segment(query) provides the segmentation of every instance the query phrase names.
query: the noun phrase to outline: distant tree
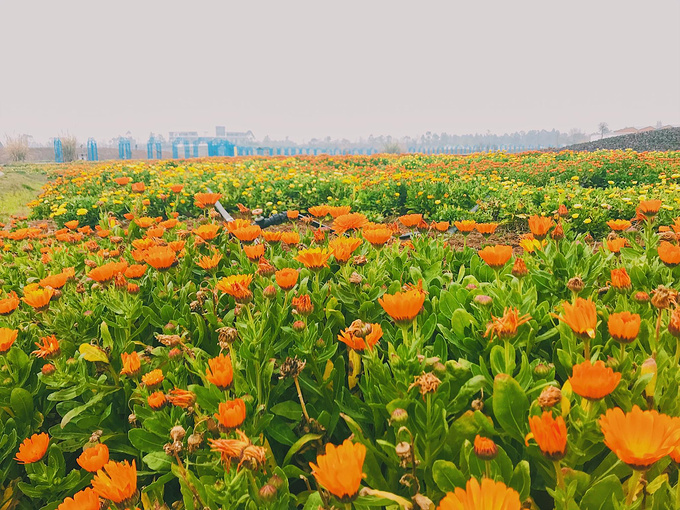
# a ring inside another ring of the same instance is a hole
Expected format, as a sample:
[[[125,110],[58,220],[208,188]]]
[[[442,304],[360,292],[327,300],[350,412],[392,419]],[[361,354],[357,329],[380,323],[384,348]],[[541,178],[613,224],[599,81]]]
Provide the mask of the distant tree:
[[[6,150],[11,161],[16,162],[25,161],[28,155],[29,149],[28,138],[25,134],[20,136],[14,137],[6,136],[5,150]]]
[[[609,133],[610,131],[608,124],[605,122],[601,122],[598,126],[598,130],[601,134],[601,139],[603,138],[605,134]]]
[[[62,146],[64,161],[67,162],[75,161],[77,158],[77,139],[73,136],[70,135],[61,137]]]

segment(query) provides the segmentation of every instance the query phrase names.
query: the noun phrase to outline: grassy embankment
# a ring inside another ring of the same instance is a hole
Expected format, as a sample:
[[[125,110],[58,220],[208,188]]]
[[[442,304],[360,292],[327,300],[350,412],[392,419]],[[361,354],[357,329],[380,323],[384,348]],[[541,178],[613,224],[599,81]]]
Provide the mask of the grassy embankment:
[[[40,192],[41,187],[46,183],[48,179],[45,171],[40,165],[30,164],[24,164],[22,165],[14,165],[0,166],[0,172],[4,172],[4,176],[0,177],[0,222],[6,222],[12,214],[27,214],[29,211],[26,204],[35,198]]]

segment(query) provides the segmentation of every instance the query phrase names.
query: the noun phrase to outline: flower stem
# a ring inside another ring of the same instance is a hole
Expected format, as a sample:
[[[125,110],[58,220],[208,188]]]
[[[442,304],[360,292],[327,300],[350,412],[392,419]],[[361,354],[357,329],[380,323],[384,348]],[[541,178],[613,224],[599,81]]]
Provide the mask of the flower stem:
[[[566,488],[565,482],[560,463],[560,461],[556,460],[554,461],[553,461],[555,469],[556,475],[556,487],[563,490]]]
[[[297,391],[301,406],[303,414],[304,415],[307,422],[310,423],[311,421],[307,411],[304,399],[301,390],[297,375],[295,376],[294,377],[294,381]]]
[[[628,489],[628,493],[626,499],[626,508],[631,508],[638,484],[642,476],[643,472],[639,470],[634,470],[632,475],[628,481],[629,486]]]
[[[513,370],[510,367],[510,344],[509,340],[506,339],[504,342],[504,348],[505,368],[506,370],[508,375],[512,375]]]

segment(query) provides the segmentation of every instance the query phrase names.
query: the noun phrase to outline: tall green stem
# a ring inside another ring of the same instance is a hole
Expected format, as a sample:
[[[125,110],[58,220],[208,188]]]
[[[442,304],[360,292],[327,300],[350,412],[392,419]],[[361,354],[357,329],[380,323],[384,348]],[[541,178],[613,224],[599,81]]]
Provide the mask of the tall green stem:
[[[629,486],[628,489],[628,493],[626,499],[626,508],[631,508],[635,495],[638,484],[642,476],[643,472],[639,470],[634,470],[632,475],[628,482]]]

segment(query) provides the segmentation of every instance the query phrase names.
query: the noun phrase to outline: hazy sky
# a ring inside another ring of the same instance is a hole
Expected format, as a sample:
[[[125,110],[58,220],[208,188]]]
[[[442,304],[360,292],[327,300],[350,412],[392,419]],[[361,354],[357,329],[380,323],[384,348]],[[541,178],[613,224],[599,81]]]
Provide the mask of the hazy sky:
[[[592,133],[602,120],[614,129],[629,125],[680,124],[680,2],[676,0],[574,0],[380,1],[376,0],[306,1],[0,0],[0,135],[28,133],[41,140],[70,131],[82,140],[90,136],[104,140],[130,131],[142,141],[151,131],[194,130],[213,133],[215,125],[226,125],[228,130],[252,130],[258,138],[290,136],[294,141],[325,136],[355,138],[372,134],[417,135],[428,131],[461,134],[556,128],[564,131],[576,127]]]

